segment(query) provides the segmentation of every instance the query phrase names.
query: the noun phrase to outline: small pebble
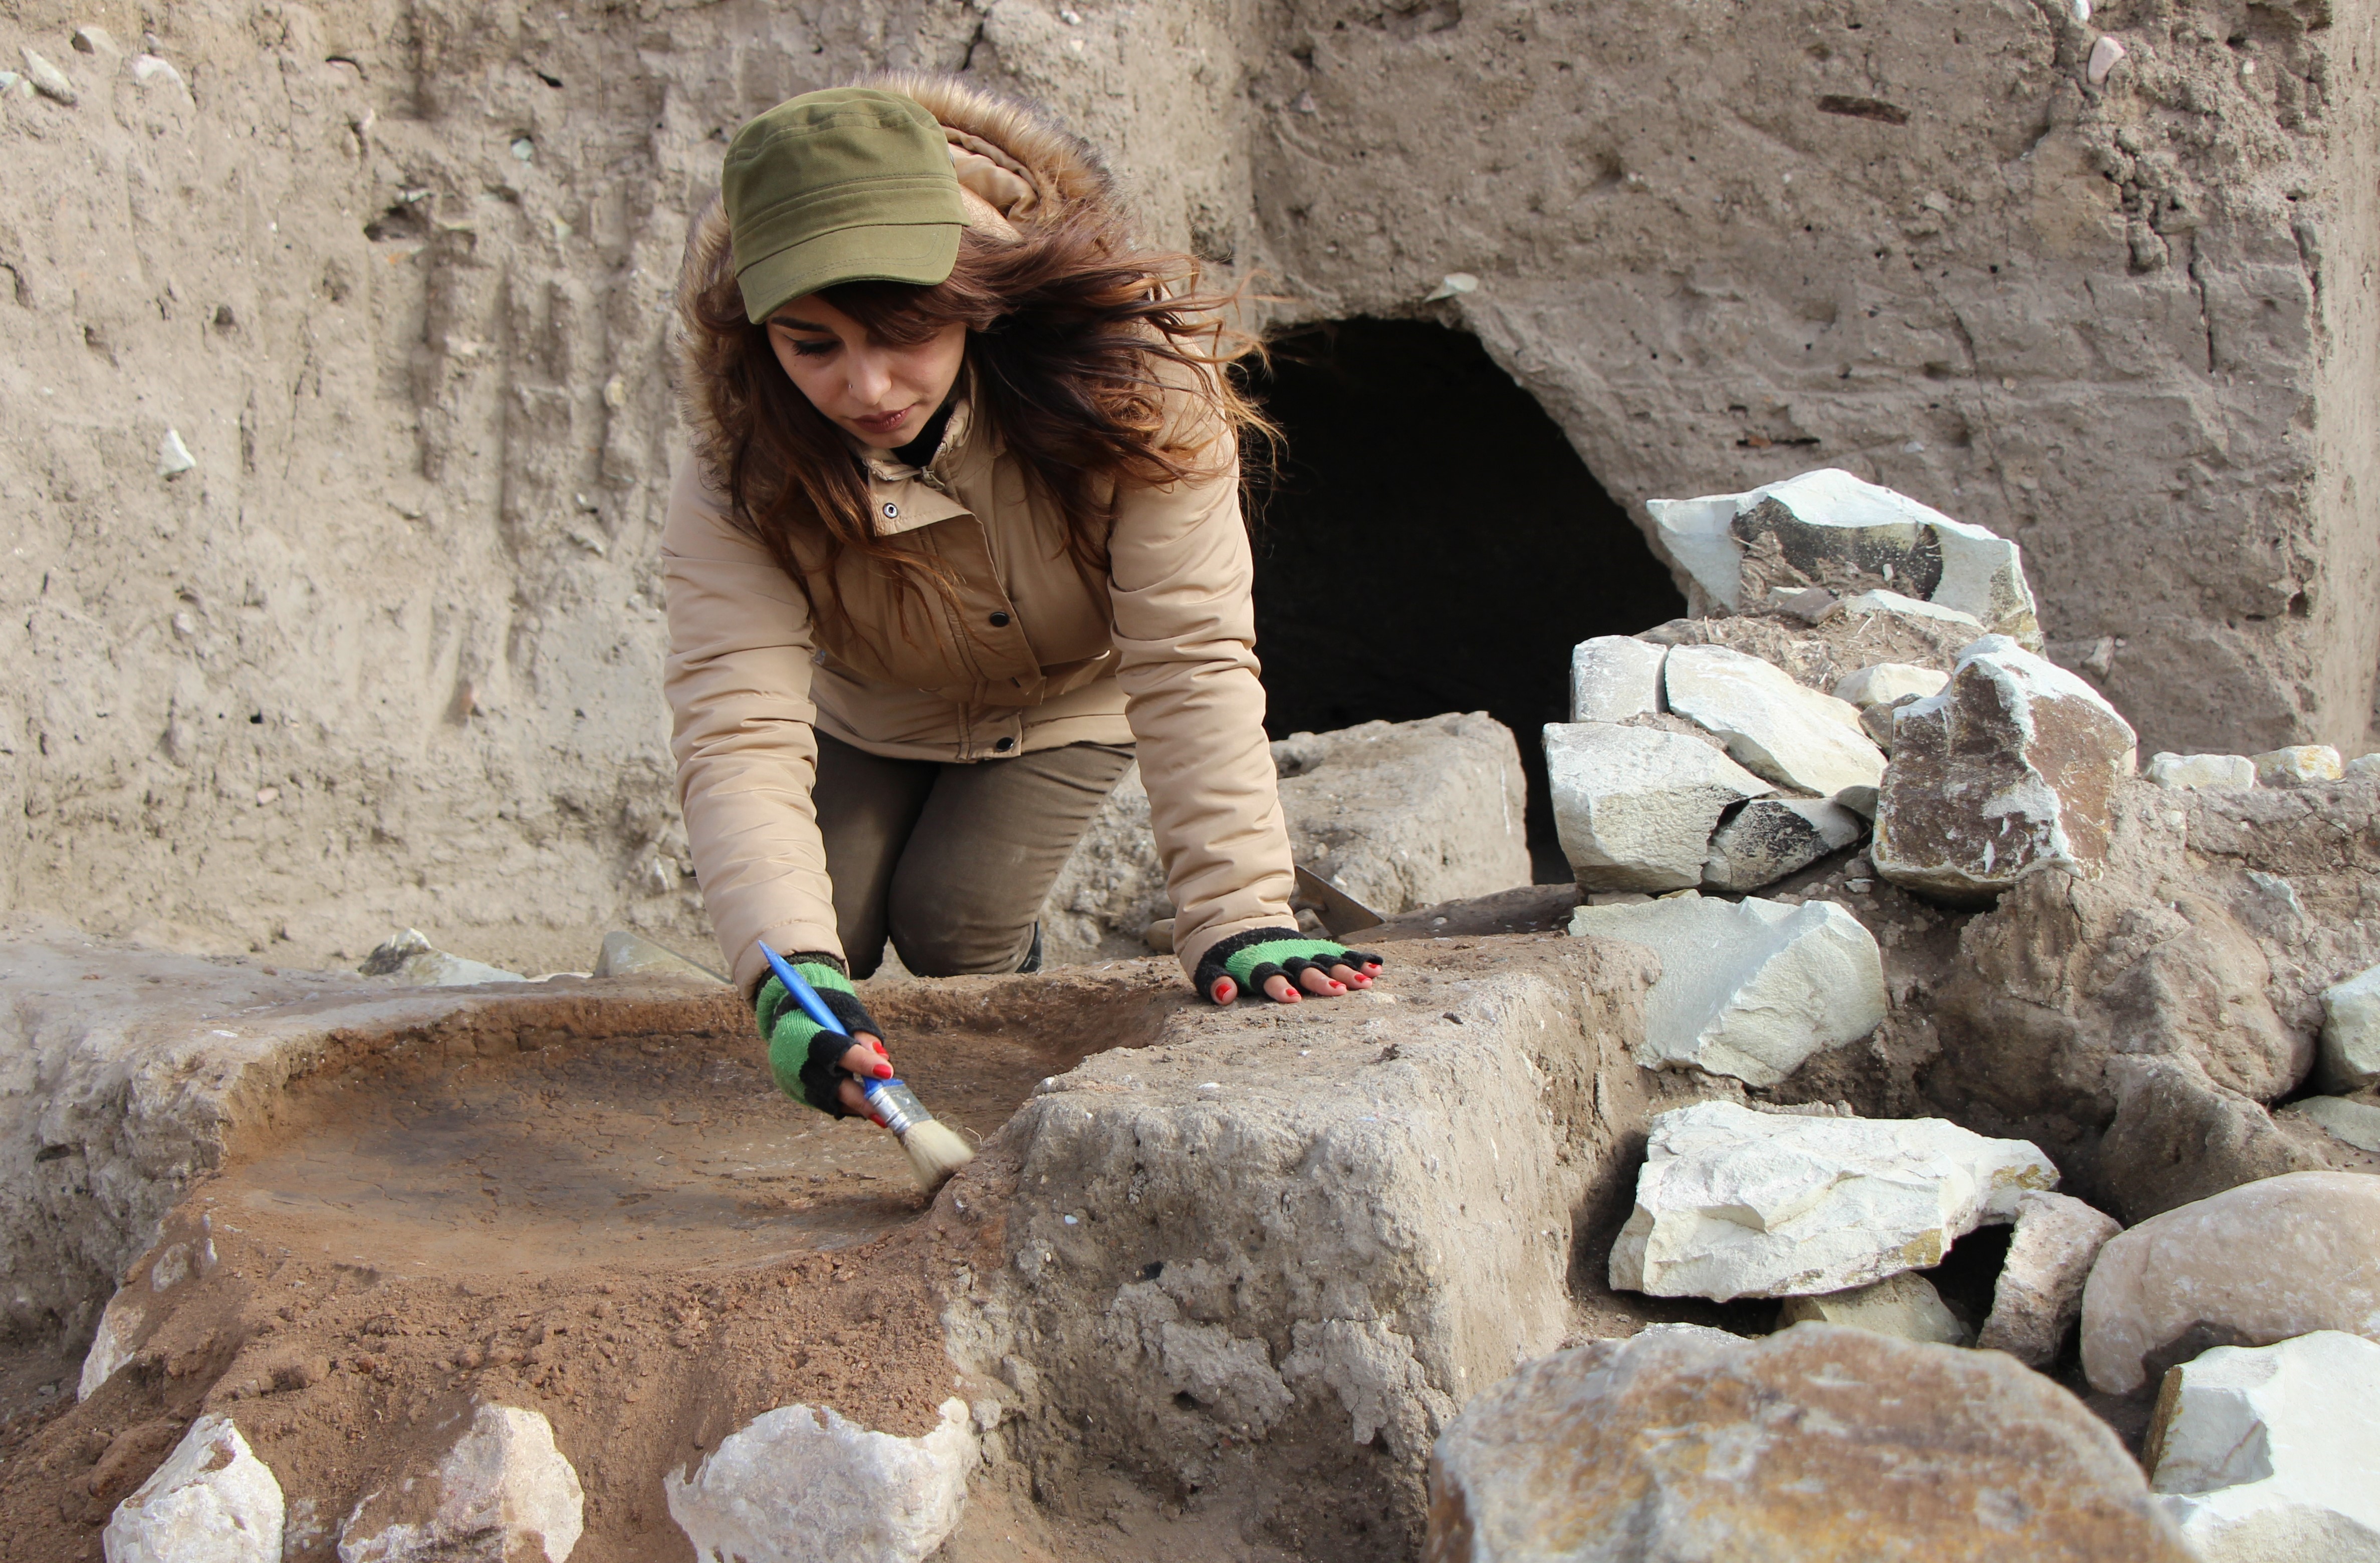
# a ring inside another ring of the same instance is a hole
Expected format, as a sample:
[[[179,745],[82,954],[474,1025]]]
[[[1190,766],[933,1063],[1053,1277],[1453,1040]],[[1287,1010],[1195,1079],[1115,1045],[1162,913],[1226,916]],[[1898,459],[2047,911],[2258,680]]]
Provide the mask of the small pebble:
[[[2126,57],[2127,50],[2113,36],[2102,35],[2094,45],[2086,66],[2087,79],[2095,86],[2104,84],[2118,63]]]
[[[79,103],[79,92],[59,68],[28,45],[19,48],[28,78],[40,92],[67,106],[72,106]]]
[[[196,467],[195,459],[176,429],[169,427],[159,446],[157,474],[162,479],[171,479]]]

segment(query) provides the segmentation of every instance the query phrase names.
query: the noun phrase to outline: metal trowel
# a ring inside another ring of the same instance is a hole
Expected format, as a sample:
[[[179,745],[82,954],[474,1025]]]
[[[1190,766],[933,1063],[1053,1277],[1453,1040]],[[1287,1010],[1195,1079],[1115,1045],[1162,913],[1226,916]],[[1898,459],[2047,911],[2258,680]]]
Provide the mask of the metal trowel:
[[[1294,867],[1296,892],[1292,903],[1293,910],[1311,909],[1332,937],[1340,938],[1383,923],[1387,920],[1330,881],[1302,866]]]

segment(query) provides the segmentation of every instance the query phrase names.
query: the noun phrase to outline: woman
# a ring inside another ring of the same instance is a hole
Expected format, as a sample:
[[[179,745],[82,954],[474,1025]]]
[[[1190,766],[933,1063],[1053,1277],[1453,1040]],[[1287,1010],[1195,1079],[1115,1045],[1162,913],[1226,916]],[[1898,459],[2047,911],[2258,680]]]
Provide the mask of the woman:
[[[1379,960],[1299,934],[1288,904],[1293,869],[1262,719],[1235,436],[1261,421],[1221,375],[1223,332],[1186,256],[1135,251],[1107,174],[1086,146],[1019,108],[947,79],[906,75],[795,98],[744,126],[726,153],[722,192],[692,238],[680,286],[682,390],[696,439],[674,481],[662,549],[672,644],[666,677],[685,822],[706,903],[737,982],[754,1001],[780,1087],[836,1117],[867,1110],[854,1076],[891,1075],[880,1033],[850,986],[877,969],[887,936],[918,975],[1032,971],[1039,960],[1037,910],[1082,830],[1136,751],[1174,907],[1176,951],[1199,990],[1222,1004],[1249,990],[1285,1003],[1369,985]],[[815,1027],[767,973],[761,942],[792,959],[844,1023],[840,1034]]]

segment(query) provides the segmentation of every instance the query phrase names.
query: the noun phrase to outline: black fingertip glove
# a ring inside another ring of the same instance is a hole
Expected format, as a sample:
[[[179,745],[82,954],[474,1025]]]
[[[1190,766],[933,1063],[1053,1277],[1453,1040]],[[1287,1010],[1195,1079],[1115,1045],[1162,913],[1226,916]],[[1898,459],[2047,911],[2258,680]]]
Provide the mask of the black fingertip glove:
[[[780,1090],[834,1117],[855,1116],[840,1101],[839,1083],[852,1077],[840,1064],[859,1032],[880,1037],[882,1032],[856,995],[839,959],[820,951],[788,955],[787,961],[807,979],[843,1029],[836,1032],[819,1028],[773,974],[763,984],[756,996],[756,1019],[768,1045],[771,1072]]]
[[[1334,966],[1343,964],[1360,972],[1381,966],[1382,958],[1373,953],[1351,950],[1332,941],[1312,938],[1293,928],[1262,928],[1233,934],[1210,946],[1198,964],[1193,980],[1202,995],[1221,1003],[1232,1001],[1217,998],[1217,980],[1229,977],[1235,989],[1232,999],[1244,993],[1263,996],[1263,984],[1271,975],[1284,975],[1302,992],[1301,974],[1308,969],[1319,970],[1328,977]]]

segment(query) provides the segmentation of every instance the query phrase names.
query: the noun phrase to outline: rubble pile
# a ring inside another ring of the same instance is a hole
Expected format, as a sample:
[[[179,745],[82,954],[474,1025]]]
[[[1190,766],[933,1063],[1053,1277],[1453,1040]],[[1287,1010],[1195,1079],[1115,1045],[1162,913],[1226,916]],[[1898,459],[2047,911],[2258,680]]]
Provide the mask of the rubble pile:
[[[145,985],[86,996],[83,956],[54,940],[14,1008],[49,1102],[0,1100],[0,1160],[19,1314],[91,1335],[77,1397],[1,1491],[106,1542],[108,1557],[601,1558],[681,1549],[745,1558],[1000,1557],[1026,1526],[1050,1556],[1099,1555],[1117,1532],[1152,1558],[1218,1525],[1292,1557],[1643,1562],[1684,1556],[2362,1560],[2380,1535],[2367,1478],[2380,1427],[2380,760],[2315,750],[2149,755],[2089,677],[2047,657],[2015,546],[1845,473],[1822,471],[1750,493],[1654,507],[1700,615],[1574,649],[1570,717],[1542,734],[1572,885],[1531,885],[1513,735],[1478,714],[1291,737],[1274,747],[1297,862],[1378,912],[1390,979],[1339,1003],[1222,1009],[1187,1000],[1161,946],[1167,907],[1137,784],[1120,787],[1043,911],[1052,952],[1103,968],[873,987],[922,1093],[984,1143],[930,1207],[887,1192],[897,1157],[864,1122],[787,1124],[757,1068],[740,1002],[698,965],[634,934],[607,937],[589,972],[526,977],[397,934],[350,976],[203,973],[204,1006],[160,1020]],[[604,1200],[582,1211],[546,1177],[559,1164]]]

